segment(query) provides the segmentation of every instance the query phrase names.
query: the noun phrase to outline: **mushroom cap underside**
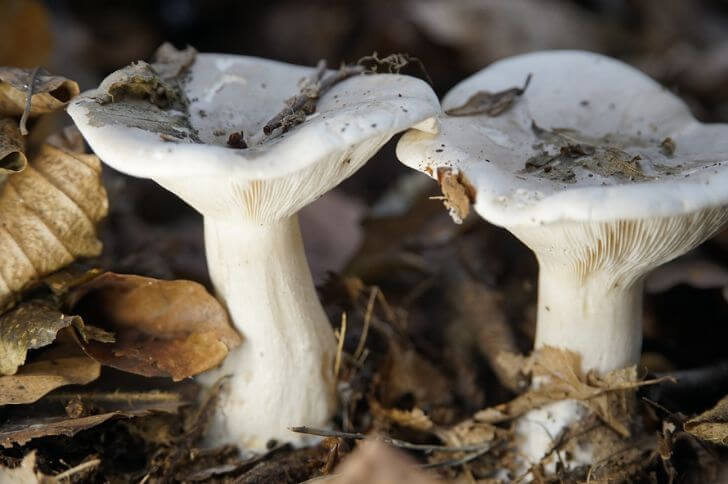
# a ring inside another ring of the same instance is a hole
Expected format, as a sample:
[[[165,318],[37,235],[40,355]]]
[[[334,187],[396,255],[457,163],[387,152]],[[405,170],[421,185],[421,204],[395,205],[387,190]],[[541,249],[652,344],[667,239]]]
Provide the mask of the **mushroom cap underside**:
[[[728,124],[701,124],[694,119],[686,105],[666,89],[639,71],[620,62],[597,54],[577,51],[549,51],[513,57],[497,62],[455,86],[442,101],[444,112],[466,105],[475,93],[497,93],[523,85],[528,75],[532,76],[528,86],[501,115],[441,116],[437,135],[411,129],[399,142],[396,153],[403,163],[437,178],[438,170],[449,169],[462,174],[463,178],[475,190],[475,210],[488,220],[502,226],[543,224],[562,220],[601,221],[677,215],[728,204]]]

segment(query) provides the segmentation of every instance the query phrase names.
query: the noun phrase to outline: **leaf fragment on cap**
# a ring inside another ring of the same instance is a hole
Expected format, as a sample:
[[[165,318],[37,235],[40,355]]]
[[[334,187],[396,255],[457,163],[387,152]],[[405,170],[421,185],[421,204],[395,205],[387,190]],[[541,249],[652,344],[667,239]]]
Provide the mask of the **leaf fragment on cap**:
[[[470,116],[483,114],[492,117],[496,117],[504,113],[513,105],[514,101],[526,91],[533,75],[529,73],[522,87],[515,87],[493,93],[488,91],[479,91],[474,94],[462,105],[445,111],[446,114],[452,116]]]
[[[463,173],[449,168],[438,168],[437,172],[437,176],[443,195],[443,202],[454,222],[460,224],[468,215],[470,211],[470,204],[475,202],[475,196],[476,192],[474,187],[466,178]]]

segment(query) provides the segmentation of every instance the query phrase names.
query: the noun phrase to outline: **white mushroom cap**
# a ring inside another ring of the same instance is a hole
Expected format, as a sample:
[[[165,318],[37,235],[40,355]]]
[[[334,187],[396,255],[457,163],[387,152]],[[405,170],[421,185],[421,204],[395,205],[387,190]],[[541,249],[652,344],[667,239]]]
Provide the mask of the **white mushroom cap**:
[[[220,205],[226,206],[254,181],[285,178],[295,173],[288,182],[276,186],[276,198],[287,206],[270,215],[275,218],[293,213],[352,174],[394,134],[429,119],[438,111],[438,100],[427,84],[418,79],[401,75],[360,75],[338,83],[318,100],[315,113],[285,134],[264,139],[262,126],[285,107],[285,100],[299,92],[299,82],[313,73],[315,69],[250,57],[213,54],[198,54],[181,81],[184,93],[189,101],[188,112],[160,109],[144,101],[130,99],[104,104],[96,101],[105,94],[102,89],[88,92],[70,104],[68,110],[94,150],[105,162],[122,172],[159,181],[204,213],[212,210],[208,179],[229,180],[227,188],[216,194]],[[245,133],[248,149],[233,149],[227,146],[228,134],[241,130]]]
[[[445,111],[462,105],[477,91],[496,92],[522,85],[528,74],[533,74],[530,85],[509,110],[497,117],[479,116],[445,117],[441,119],[441,132],[436,135],[414,131],[407,133],[398,144],[398,156],[404,164],[435,176],[437,167],[451,167],[464,173],[477,192],[475,210],[494,224],[506,226],[542,224],[561,220],[594,221],[670,216],[728,203],[728,125],[705,125],[696,121],[685,104],[666,89],[640,72],[618,61],[593,53],[574,51],[551,51],[516,56],[495,63],[457,85],[445,97],[442,104]],[[549,176],[541,170],[525,171],[526,161],[546,151],[554,155],[559,149],[537,135],[532,127],[533,122],[542,129],[559,131],[581,143],[619,148],[632,157],[640,156],[639,165],[645,175],[631,181],[627,177],[607,176],[574,165],[574,178],[567,183],[561,180],[557,169]],[[669,137],[676,147],[672,155],[666,154],[660,144]]]

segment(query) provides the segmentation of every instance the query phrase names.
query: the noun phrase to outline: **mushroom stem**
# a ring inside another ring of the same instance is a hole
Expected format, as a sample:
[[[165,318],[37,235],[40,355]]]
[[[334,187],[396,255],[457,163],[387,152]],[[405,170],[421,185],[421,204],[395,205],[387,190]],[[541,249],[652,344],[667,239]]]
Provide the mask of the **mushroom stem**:
[[[639,363],[642,338],[642,308],[643,278],[639,277],[628,285],[622,285],[613,281],[610,274],[591,273],[586,281],[571,268],[546,263],[539,259],[540,270],[537,326],[535,347],[551,346],[570,350],[580,355],[583,369],[604,373]]]
[[[333,374],[333,363],[336,347],[332,329],[318,299],[306,259],[297,216],[293,216],[265,225],[237,219],[205,218],[205,238],[208,264],[212,280],[219,297],[226,305],[237,328],[244,337],[243,344],[232,353],[219,368],[202,376],[205,383],[211,384],[224,375],[233,375],[228,390],[222,397],[208,435],[211,444],[233,442],[249,448],[264,448],[269,439],[288,441],[297,437],[287,429],[292,426],[324,426],[335,410],[335,384]]]

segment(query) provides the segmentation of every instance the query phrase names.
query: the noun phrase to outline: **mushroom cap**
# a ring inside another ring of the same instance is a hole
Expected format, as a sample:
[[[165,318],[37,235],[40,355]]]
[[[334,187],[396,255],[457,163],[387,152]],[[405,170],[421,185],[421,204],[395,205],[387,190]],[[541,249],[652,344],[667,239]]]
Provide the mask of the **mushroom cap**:
[[[409,76],[389,74],[357,75],[336,84],[318,99],[315,112],[285,133],[266,136],[262,133],[263,126],[286,107],[286,100],[300,93],[299,81],[312,75],[316,69],[245,56],[197,53],[189,67],[174,79],[183,91],[185,102],[164,108],[146,98],[127,96],[118,99],[109,95],[121,72],[128,79],[148,82],[149,66],[141,62],[110,75],[98,89],[85,93],[70,104],[68,111],[95,152],[110,166],[129,175],[154,179],[177,194],[203,213],[221,209],[232,204],[247,206],[254,219],[275,219],[293,213],[351,175],[396,133],[420,123],[422,129],[434,129],[433,118],[439,111],[439,103],[435,94],[425,82]],[[237,150],[227,145],[229,134],[242,131],[249,148]],[[153,89],[151,96],[164,86]]]
[[[355,76],[338,84],[320,98],[315,112],[305,122],[286,133],[267,140],[256,139],[249,149],[232,149],[227,146],[228,134],[242,130],[247,137],[261,132],[263,125],[284,108],[286,100],[299,92],[299,81],[313,73],[315,69],[252,57],[220,54],[198,54],[188,73],[181,78],[182,88],[189,101],[188,113],[162,109],[139,100],[130,100],[101,104],[97,100],[103,93],[98,90],[88,91],[71,103],[68,111],[90,144],[103,160],[119,171],[145,178],[217,174],[255,179],[280,177],[296,171],[337,151],[385,133],[394,134],[436,114],[439,105],[435,95],[427,84],[413,77],[387,74]],[[133,119],[129,120],[122,108],[141,104],[159,122],[144,125]],[[175,122],[187,114],[191,129]],[[164,141],[160,134],[168,136],[181,135],[178,139]],[[193,141],[192,130],[199,138],[199,142]]]
[[[412,129],[401,138],[397,147],[398,158],[406,165],[437,177],[438,169],[448,168],[463,175],[475,190],[475,210],[486,219],[500,226],[538,225],[560,221],[602,221],[672,216],[728,204],[728,124],[703,124],[695,120],[686,105],[664,87],[630,66],[602,55],[579,51],[548,51],[517,56],[499,61],[458,84],[445,97],[442,104],[444,112],[463,105],[478,91],[497,92],[522,85],[529,74],[533,76],[526,91],[501,115],[441,116],[437,135]]]

